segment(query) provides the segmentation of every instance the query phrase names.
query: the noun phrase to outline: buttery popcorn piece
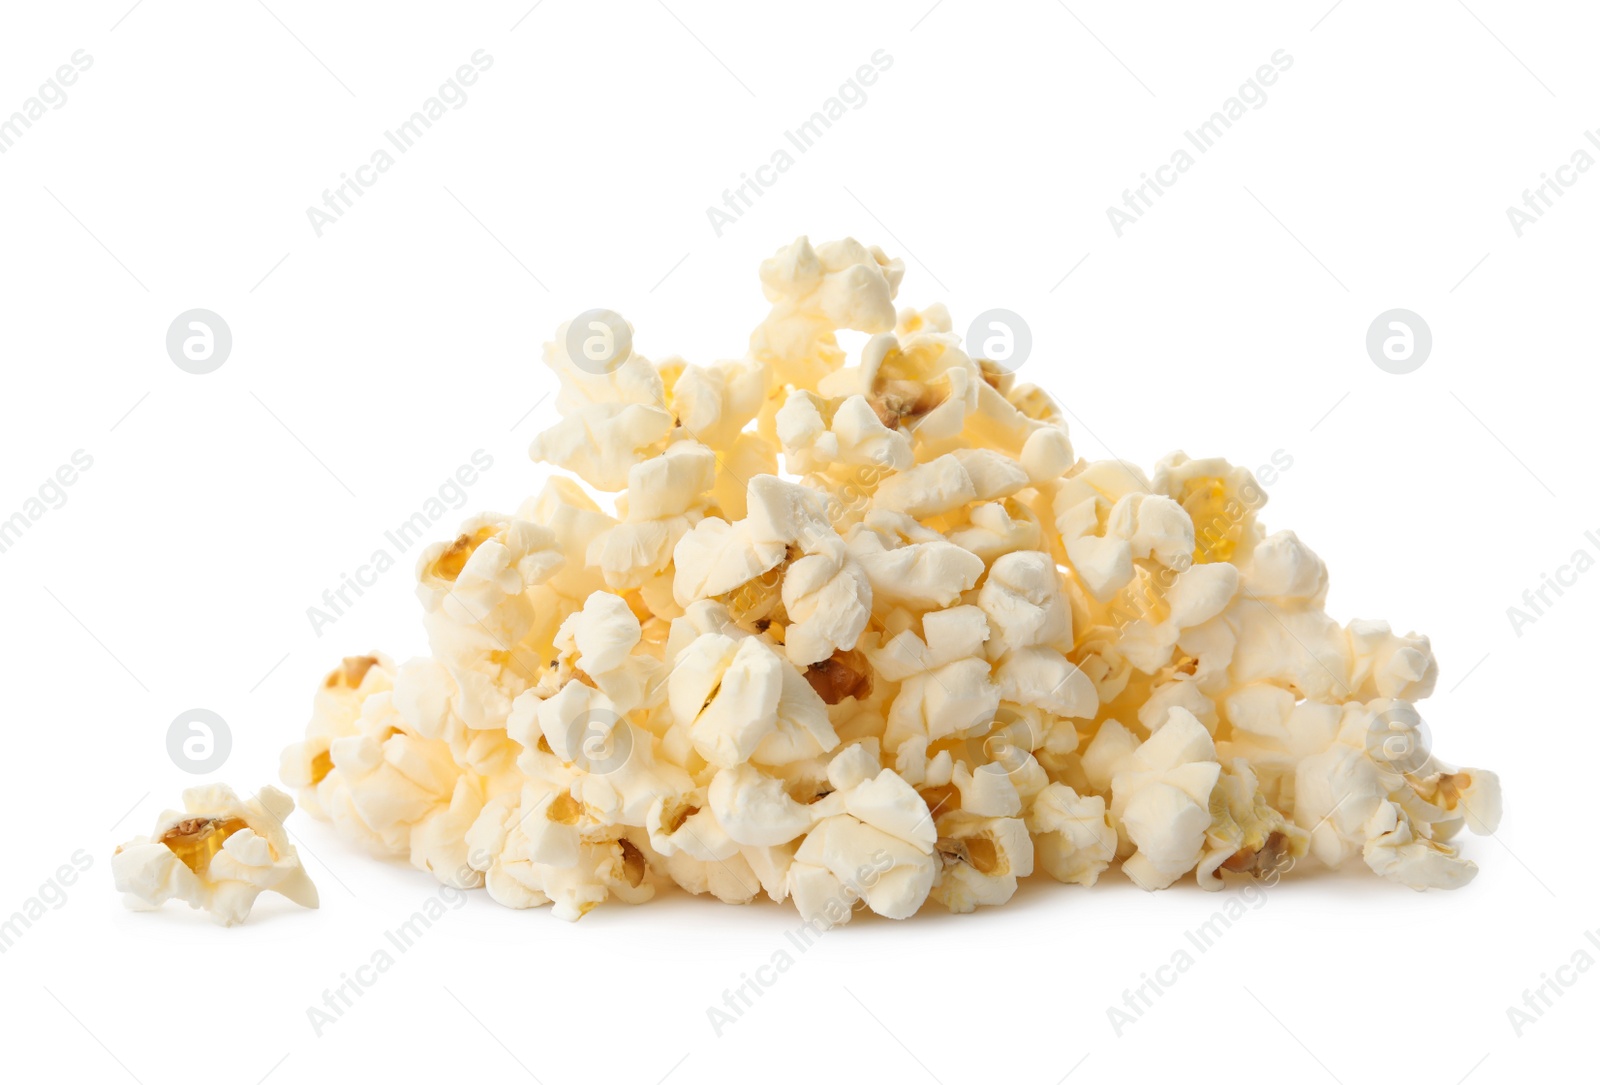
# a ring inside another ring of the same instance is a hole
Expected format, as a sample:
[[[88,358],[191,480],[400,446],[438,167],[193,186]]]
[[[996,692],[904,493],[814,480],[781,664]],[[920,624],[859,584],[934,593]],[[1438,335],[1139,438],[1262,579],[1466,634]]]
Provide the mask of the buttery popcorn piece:
[[[261,892],[273,891],[306,908],[318,908],[319,897],[283,827],[283,820],[295,809],[292,797],[268,785],[254,798],[241,802],[230,788],[219,784],[185,790],[183,812],[167,810],[158,819],[150,837],[137,837],[117,847],[111,864],[115,883],[129,909],[151,910],[174,898],[205,911],[218,923],[229,927],[245,920]]]

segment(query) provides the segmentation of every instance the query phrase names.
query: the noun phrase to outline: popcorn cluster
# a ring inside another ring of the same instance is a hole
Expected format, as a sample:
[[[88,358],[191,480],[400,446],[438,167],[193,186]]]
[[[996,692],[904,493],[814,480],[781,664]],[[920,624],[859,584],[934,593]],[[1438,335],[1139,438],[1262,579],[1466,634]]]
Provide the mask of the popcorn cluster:
[[[858,907],[899,920],[933,900],[958,913],[1005,902],[1036,865],[1057,880],[1091,886],[1113,862],[1144,889],[1164,889],[1189,873],[1213,890],[1229,875],[1269,877],[1308,852],[1328,867],[1358,856],[1378,874],[1414,888],[1462,886],[1477,870],[1448,843],[1462,827],[1490,833],[1500,819],[1497,777],[1437,761],[1413,703],[1433,691],[1437,670],[1427,639],[1371,620],[1338,625],[1322,609],[1329,581],[1322,561],[1292,532],[1267,533],[1256,520],[1265,496],[1248,470],[1173,452],[1147,474],[1132,463],[1078,459],[1053,399],[996,363],[966,354],[944,308],[894,310],[904,264],[849,239],[814,247],[802,237],[760,267],[771,310],[742,358],[702,367],[621,350],[571,350],[586,330],[562,327],[542,359],[559,379],[559,421],[533,441],[532,458],[562,469],[513,515],[481,514],[421,557],[417,580],[432,655],[397,665],[380,654],[344,660],[319,689],[305,739],[284,751],[280,773],[308,811],[376,855],[402,857],[453,886],[485,885],[496,902],[576,919],[607,899],[643,903],[666,881],[732,903],[791,899],[809,924],[848,922]],[[872,335],[853,365],[835,337],[844,328]]]

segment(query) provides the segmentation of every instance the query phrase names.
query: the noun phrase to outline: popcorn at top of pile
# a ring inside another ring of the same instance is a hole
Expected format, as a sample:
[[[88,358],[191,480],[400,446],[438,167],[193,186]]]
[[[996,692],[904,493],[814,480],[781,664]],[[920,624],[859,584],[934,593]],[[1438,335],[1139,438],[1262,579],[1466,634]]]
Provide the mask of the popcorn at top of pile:
[[[816,246],[801,238],[761,264],[760,281],[772,308],[741,359],[700,366],[627,352],[604,366],[568,356],[564,326],[542,356],[559,381],[559,421],[534,440],[531,455],[559,472],[513,515],[485,513],[421,557],[417,581],[432,655],[397,665],[379,654],[346,660],[319,689],[306,738],[283,753],[282,776],[306,809],[376,855],[393,856],[515,908],[545,905],[571,920],[610,898],[641,903],[667,882],[729,902],[791,899],[809,924],[842,924],[859,909],[905,919],[931,899],[958,913],[1007,901],[1036,865],[1063,882],[1090,886],[1113,862],[1145,889],[1165,888],[1190,873],[1213,890],[1227,877],[1272,877],[1307,853],[1331,867],[1359,855],[1377,874],[1415,888],[1462,886],[1477,870],[1449,842],[1462,827],[1493,832],[1500,815],[1497,777],[1437,761],[1412,703],[1432,692],[1437,672],[1427,639],[1371,620],[1340,626],[1325,613],[1326,567],[1294,533],[1267,534],[1256,518],[1265,497],[1247,470],[1174,452],[1148,474],[1131,463],[1078,459],[1051,396],[963,348],[945,308],[894,310],[904,264],[850,239]],[[230,867],[221,888],[148,844],[130,852],[128,883],[146,900],[268,885]],[[844,329],[872,335],[853,365],[835,336]]]

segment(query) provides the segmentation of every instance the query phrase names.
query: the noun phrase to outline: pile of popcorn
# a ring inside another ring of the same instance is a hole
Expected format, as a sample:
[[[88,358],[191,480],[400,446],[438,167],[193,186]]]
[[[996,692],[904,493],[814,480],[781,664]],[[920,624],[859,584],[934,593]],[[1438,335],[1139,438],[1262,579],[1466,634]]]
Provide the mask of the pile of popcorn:
[[[847,922],[859,909],[901,920],[932,900],[957,913],[1006,902],[1036,866],[1059,881],[1091,886],[1113,862],[1143,889],[1164,889],[1189,873],[1211,890],[1229,876],[1274,878],[1307,853],[1329,868],[1358,857],[1379,875],[1415,888],[1463,886],[1477,871],[1449,842],[1461,828],[1492,833],[1501,813],[1496,775],[1437,761],[1413,703],[1432,692],[1438,672],[1427,638],[1364,619],[1340,626],[1324,612],[1326,566],[1293,532],[1267,533],[1256,518],[1265,496],[1252,473],[1221,460],[1170,454],[1149,474],[1129,462],[1079,459],[1052,397],[995,362],[967,354],[945,308],[894,309],[904,264],[851,239],[814,246],[801,237],[760,266],[770,310],[742,359],[702,366],[639,356],[626,326],[562,327],[543,357],[560,382],[559,421],[532,442],[532,458],[560,469],[513,515],[481,514],[421,557],[417,578],[431,654],[397,666],[382,654],[346,659],[319,688],[305,739],[284,751],[280,775],[310,813],[377,856],[400,857],[456,887],[484,886],[498,903],[576,919],[609,898],[640,904],[666,882],[731,903],[787,899],[817,928]],[[856,360],[836,340],[845,329],[871,334]]]

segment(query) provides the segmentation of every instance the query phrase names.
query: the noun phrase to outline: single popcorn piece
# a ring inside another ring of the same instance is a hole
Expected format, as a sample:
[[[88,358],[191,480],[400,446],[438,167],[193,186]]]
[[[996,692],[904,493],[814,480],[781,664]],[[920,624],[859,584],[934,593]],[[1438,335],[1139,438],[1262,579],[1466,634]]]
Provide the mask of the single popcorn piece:
[[[670,359],[661,366],[664,376],[671,376],[670,399],[673,413],[689,436],[707,447],[721,451],[728,451],[737,444],[744,429],[760,412],[766,397],[768,373],[762,364],[752,359],[723,362],[707,367],[685,365]]]
[[[839,466],[875,467],[887,470],[906,470],[914,464],[912,442],[907,435],[886,426],[865,397],[857,393],[834,403],[813,393],[798,389],[791,392],[786,403],[776,414],[777,432],[789,469],[801,474],[814,474]]]
[[[944,305],[895,308],[905,264],[852,238],[816,244],[799,237],[760,265],[768,311],[739,359],[653,361],[633,348],[602,366],[570,356],[566,324],[543,349],[560,419],[534,438],[529,454],[550,470],[513,514],[478,514],[421,553],[416,584],[428,652],[399,665],[377,652],[347,658],[321,681],[303,737],[283,751],[279,773],[305,810],[355,846],[514,908],[544,907],[570,921],[607,902],[644,903],[668,885],[725,903],[785,902],[815,931],[865,915],[902,920],[929,906],[960,913],[1007,903],[1029,876],[1087,887],[1119,872],[1144,889],[1278,880],[1350,863],[1411,889],[1462,887],[1477,873],[1457,838],[1496,832],[1504,810],[1498,776],[1439,758],[1416,703],[1432,693],[1440,672],[1428,637],[1376,619],[1337,620],[1327,612],[1329,568],[1298,535],[1260,522],[1266,494],[1252,473],[1221,458],[1172,453],[1152,466],[1079,458],[1057,401],[963,339]],[[316,898],[279,824],[293,802],[270,788],[250,804],[205,787],[115,858],[117,882],[141,908],[175,896],[234,923],[265,888],[314,906]]]
[[[816,389],[817,382],[842,365],[845,359],[834,332],[843,329],[882,333],[895,325],[893,300],[904,272],[904,263],[850,239],[813,246],[803,236],[761,264],[760,280],[773,310],[750,337],[750,355],[767,366],[778,383]]]
[[[1114,858],[1117,850],[1117,831],[1108,818],[1105,800],[1097,795],[1081,796],[1063,783],[1050,783],[1036,798],[1027,819],[1028,828],[1034,835],[1036,861],[1056,880],[1092,887]]]
[[[1131,738],[1116,723],[1107,724],[1085,755],[1087,761],[1096,757],[1102,739],[1111,749],[1123,748],[1110,767],[1111,814],[1134,851],[1122,865],[1123,872],[1144,889],[1164,889],[1200,863],[1212,817],[1211,797],[1221,774],[1210,735],[1196,717],[1180,708],[1173,708],[1162,728],[1134,749],[1125,749]]]
[[[318,895],[282,825],[294,808],[293,798],[271,786],[263,787],[255,798],[242,802],[229,787],[218,784],[185,790],[183,812],[167,810],[158,819],[150,837],[138,837],[117,847],[111,864],[115,883],[129,909],[151,910],[174,898],[206,911],[220,925],[232,926],[245,920],[261,892],[273,891],[306,908],[318,908]]]

